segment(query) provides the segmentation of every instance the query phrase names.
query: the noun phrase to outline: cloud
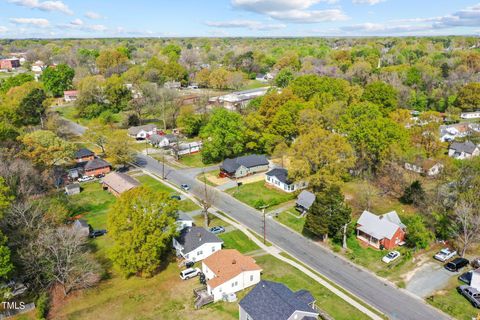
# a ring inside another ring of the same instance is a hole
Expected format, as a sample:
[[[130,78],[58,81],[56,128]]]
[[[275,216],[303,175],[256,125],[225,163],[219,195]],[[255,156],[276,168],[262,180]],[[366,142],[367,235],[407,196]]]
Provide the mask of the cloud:
[[[47,27],[51,24],[50,23],[47,19],[41,18],[11,18],[10,21],[11,22],[15,24],[19,24],[22,25],[24,24],[29,25],[33,25],[39,27]]]
[[[256,13],[269,16],[270,18],[295,23],[314,23],[332,21],[340,21],[348,19],[348,18],[341,9],[331,9],[315,10],[309,9],[314,5],[321,3],[333,4],[338,2],[338,0],[232,0],[232,5],[237,8]]]
[[[79,20],[78,18],[70,22],[70,24],[76,26],[80,26],[84,24],[84,23],[80,18]]]
[[[361,24],[354,25],[341,27],[340,30],[348,32],[383,34],[399,33],[425,31],[433,28],[429,25],[389,25],[373,23],[365,23]]]
[[[282,24],[267,24],[262,22],[251,20],[232,20],[230,21],[208,21],[204,23],[208,26],[219,28],[244,28],[252,30],[259,30],[263,31],[270,30],[276,30],[286,28],[286,25]]]
[[[108,30],[109,29],[105,26],[100,24],[95,24],[97,25],[89,25],[84,27],[88,30],[100,32],[104,32]]]
[[[385,1],[387,0],[353,0],[352,2],[355,4],[362,4],[375,5]]]
[[[476,27],[480,26],[480,4],[478,4],[456,12],[450,15],[438,18],[437,17],[437,22],[435,22],[433,26],[436,28],[462,27]]]
[[[100,14],[95,12],[90,12],[92,11],[85,13],[85,17],[86,17],[90,19],[100,19],[104,17]]]
[[[4,26],[0,26],[0,33],[6,33],[8,30],[8,28]]]
[[[9,2],[17,5],[33,9],[38,9],[44,11],[56,11],[71,15],[73,14],[73,11],[69,9],[69,7],[61,1],[44,1],[42,2],[38,0],[9,0]]]

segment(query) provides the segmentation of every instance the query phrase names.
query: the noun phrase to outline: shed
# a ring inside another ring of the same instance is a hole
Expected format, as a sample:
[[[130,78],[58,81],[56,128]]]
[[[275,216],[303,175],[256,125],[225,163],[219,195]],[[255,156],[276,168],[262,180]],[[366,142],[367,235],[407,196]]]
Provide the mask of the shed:
[[[81,192],[81,188],[79,183],[74,183],[65,186],[65,191],[67,195],[72,195],[79,194]]]

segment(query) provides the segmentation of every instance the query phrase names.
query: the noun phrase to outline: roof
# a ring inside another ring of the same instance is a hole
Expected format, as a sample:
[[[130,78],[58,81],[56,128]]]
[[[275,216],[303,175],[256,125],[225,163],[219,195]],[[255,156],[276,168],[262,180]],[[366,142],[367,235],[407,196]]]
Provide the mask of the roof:
[[[117,172],[113,172],[106,175],[103,179],[103,184],[105,184],[120,194],[127,191],[132,189],[140,185],[139,181],[132,177],[124,173]]]
[[[216,276],[206,282],[212,289],[239,275],[246,271],[262,271],[261,267],[256,264],[254,259],[251,257],[243,255],[237,249],[226,249],[217,251],[202,261]]]
[[[104,160],[100,158],[96,158],[92,160],[89,160],[86,164],[84,168],[86,171],[98,169],[108,167],[110,166],[110,164]]]
[[[64,95],[78,95],[78,91],[76,90],[71,90],[67,91],[64,91]]]
[[[200,141],[193,141],[195,142],[183,143],[177,146],[177,149],[180,150],[186,150],[202,146],[202,142]]]
[[[288,170],[283,168],[275,168],[266,173],[267,177],[268,176],[276,177],[278,180],[285,184],[289,185],[293,183],[293,182],[288,179]]]
[[[283,284],[264,280],[261,280],[238,304],[249,314],[252,319],[259,320],[287,320],[297,311],[308,312],[318,316],[318,312],[313,309],[310,305],[316,301],[311,294],[305,290],[294,292]]]
[[[86,221],[82,219],[77,219],[79,220],[75,220],[74,225],[75,228],[89,228],[89,226],[87,222]]]
[[[473,154],[473,153],[477,147],[474,143],[470,141],[465,141],[467,142],[454,142],[450,145],[450,149],[456,150],[455,151],[455,152],[462,153]]]
[[[65,189],[68,190],[80,189],[80,184],[78,183],[75,183],[67,185],[66,184]]]
[[[221,169],[229,173],[233,173],[241,166],[248,168],[259,166],[268,165],[269,163],[265,155],[261,155],[253,154],[254,155],[249,155],[235,158],[231,159],[225,159],[221,165]]]
[[[206,243],[223,243],[223,240],[219,239],[217,236],[212,233],[201,227],[193,227],[189,228],[183,229],[178,237],[176,237],[176,241],[183,247],[183,252],[186,254],[198,248]]]
[[[90,150],[85,148],[82,148],[77,151],[76,150],[75,157],[77,159],[87,157],[93,156],[95,155],[93,151]]]
[[[178,216],[177,221],[193,221],[193,218],[184,212],[182,211],[178,211]]]
[[[398,228],[405,229],[405,225],[403,224],[395,211],[390,212],[383,215],[376,215],[370,212],[365,210],[362,214],[357,222],[359,226],[356,228],[380,240],[385,238],[390,239],[393,237]]]
[[[309,209],[315,200],[315,194],[312,193],[312,192],[305,190],[304,190],[298,195],[297,199],[296,204],[301,206],[307,209]]]
[[[151,131],[157,128],[155,124],[147,124],[145,125],[130,127],[128,130],[128,134],[131,135],[137,135],[140,131],[144,130],[145,131]]]
[[[415,166],[420,167],[424,170],[427,171],[437,165],[441,165],[441,163],[440,162],[430,158],[426,159],[425,159],[421,157],[417,157],[413,163]]]

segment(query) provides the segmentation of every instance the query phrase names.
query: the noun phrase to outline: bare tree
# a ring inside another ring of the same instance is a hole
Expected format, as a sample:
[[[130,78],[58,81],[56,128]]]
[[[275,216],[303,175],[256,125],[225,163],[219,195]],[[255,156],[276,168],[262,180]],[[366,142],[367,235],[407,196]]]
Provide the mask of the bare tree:
[[[480,239],[480,213],[476,209],[473,204],[464,200],[460,200],[454,210],[456,226],[454,233],[455,236],[462,245],[461,256],[464,256],[468,247]]]
[[[209,215],[208,210],[213,206],[215,201],[217,197],[216,191],[215,189],[208,186],[205,174],[205,172],[203,169],[202,174],[202,178],[204,183],[198,193],[202,195],[200,198],[201,205],[204,217],[204,227],[208,229],[209,223]]]

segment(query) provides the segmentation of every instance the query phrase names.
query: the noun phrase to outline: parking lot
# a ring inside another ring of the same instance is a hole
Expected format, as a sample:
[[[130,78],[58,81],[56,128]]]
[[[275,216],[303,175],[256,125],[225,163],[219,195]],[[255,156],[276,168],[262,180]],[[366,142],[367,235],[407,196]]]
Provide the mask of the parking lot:
[[[455,273],[448,271],[444,268],[442,263],[435,261],[428,261],[417,268],[408,275],[409,278],[406,282],[406,289],[418,296],[424,298],[429,296],[435,292],[444,288],[452,277],[458,277],[460,273]]]

